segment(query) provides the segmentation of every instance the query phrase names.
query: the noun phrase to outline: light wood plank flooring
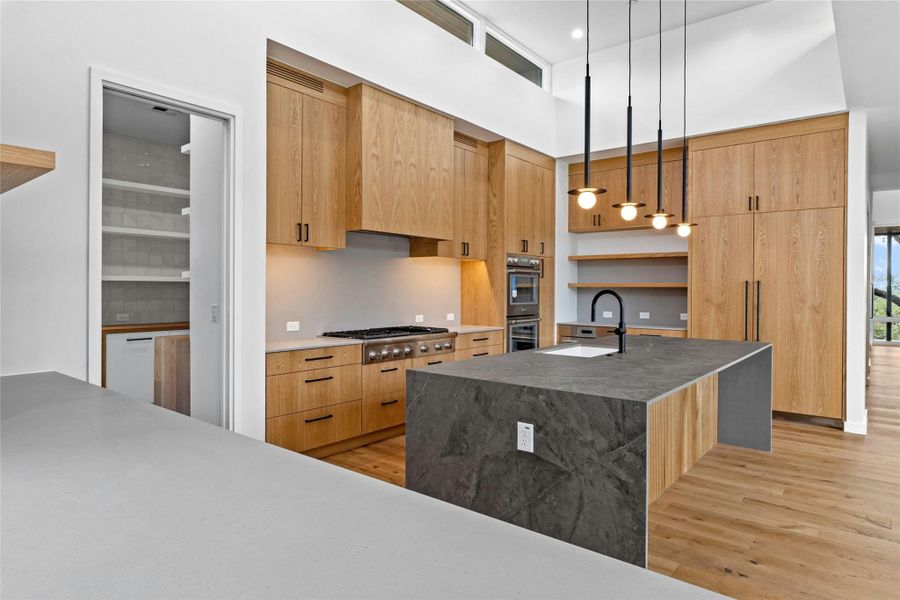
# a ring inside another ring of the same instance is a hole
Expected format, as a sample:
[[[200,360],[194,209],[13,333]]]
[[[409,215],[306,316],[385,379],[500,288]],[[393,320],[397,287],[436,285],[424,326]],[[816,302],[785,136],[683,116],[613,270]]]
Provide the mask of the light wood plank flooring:
[[[900,599],[900,347],[873,347],[871,382],[868,392],[869,436],[861,437],[820,426],[784,420],[774,421],[774,451],[769,454],[720,445],[713,449],[650,506],[650,569],[738,598],[837,598],[859,600]],[[328,458],[329,462],[399,485],[404,485],[405,444],[403,436]]]

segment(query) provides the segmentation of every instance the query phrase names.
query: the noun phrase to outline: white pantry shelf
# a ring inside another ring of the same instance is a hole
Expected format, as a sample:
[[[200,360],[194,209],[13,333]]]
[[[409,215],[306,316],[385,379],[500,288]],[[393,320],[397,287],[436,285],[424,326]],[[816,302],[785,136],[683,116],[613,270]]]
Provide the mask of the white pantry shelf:
[[[115,189],[175,198],[189,199],[190,195],[189,190],[178,188],[141,183],[110,178],[102,178],[103,187],[107,189]]]
[[[184,216],[189,216],[191,213],[191,209],[189,206],[181,209],[181,215]]]
[[[102,275],[102,281],[117,282],[166,282],[185,283],[189,282],[189,278],[185,278],[180,275]]]
[[[155,230],[129,227],[107,226],[103,226],[102,233],[110,235],[119,235],[137,237],[162,238],[165,239],[177,239],[190,240],[190,234],[185,232],[180,232],[160,230]]]

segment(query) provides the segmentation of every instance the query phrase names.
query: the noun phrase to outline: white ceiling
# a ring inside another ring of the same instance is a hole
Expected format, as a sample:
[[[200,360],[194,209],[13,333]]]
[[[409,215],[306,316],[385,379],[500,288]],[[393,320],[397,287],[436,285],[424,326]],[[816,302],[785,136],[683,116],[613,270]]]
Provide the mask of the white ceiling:
[[[172,110],[164,113],[152,109],[158,104],[148,102],[116,93],[104,92],[103,123],[104,132],[170,145],[183,145],[189,142],[190,134],[189,116],[185,113]]]
[[[570,33],[577,28],[585,29],[585,0],[465,0],[460,2],[484,18],[514,40],[542,59],[551,64],[583,55],[585,51],[585,39],[574,40]],[[627,28],[628,0],[592,0],[590,9],[591,31],[591,51],[617,46],[627,41]],[[690,0],[688,4],[688,23],[694,23],[763,3],[769,0]],[[657,34],[659,26],[658,2],[651,0],[635,0],[632,10],[632,38],[636,39]],[[683,22],[683,5],[681,1],[666,0],[663,4],[663,31],[681,27]]]

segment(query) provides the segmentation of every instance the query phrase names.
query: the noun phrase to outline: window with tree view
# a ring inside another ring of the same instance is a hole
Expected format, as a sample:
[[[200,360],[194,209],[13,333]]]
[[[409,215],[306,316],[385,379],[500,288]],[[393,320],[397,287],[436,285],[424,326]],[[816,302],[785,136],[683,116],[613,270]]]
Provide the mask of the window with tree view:
[[[873,294],[872,302],[873,310],[873,332],[875,340],[900,344],[900,229],[894,230],[877,230],[874,234],[872,272]]]

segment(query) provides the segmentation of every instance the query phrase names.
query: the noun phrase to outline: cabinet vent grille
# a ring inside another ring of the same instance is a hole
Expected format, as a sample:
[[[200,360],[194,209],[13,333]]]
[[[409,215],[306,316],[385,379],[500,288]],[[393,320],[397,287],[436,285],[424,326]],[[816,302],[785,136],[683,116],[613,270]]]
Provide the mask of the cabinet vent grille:
[[[477,141],[476,139],[462,133],[454,131],[454,141],[461,144],[469,146],[473,148],[477,148]]]
[[[323,81],[273,62],[269,61],[267,64],[267,73],[287,80],[320,93],[324,91],[324,83]]]

